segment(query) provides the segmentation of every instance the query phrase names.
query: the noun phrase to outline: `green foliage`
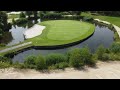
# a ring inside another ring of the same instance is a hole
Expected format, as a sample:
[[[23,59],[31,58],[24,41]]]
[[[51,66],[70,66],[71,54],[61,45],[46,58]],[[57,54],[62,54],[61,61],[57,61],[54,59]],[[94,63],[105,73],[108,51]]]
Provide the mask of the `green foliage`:
[[[43,16],[44,18],[45,19],[58,19],[62,18],[62,14],[58,13],[49,13],[45,14],[41,14],[45,16]]]
[[[80,49],[76,48],[77,49],[72,50],[70,54],[69,60],[70,64],[70,66],[77,68],[83,66],[84,65],[84,61],[82,59],[81,61]]]
[[[114,53],[120,53],[120,43],[116,43],[118,42],[114,43],[110,46],[110,51]]]
[[[9,58],[2,56],[0,56],[0,62],[7,62],[11,64],[12,62],[13,61]]]
[[[117,32],[115,32],[114,35],[114,39],[117,43],[118,42],[120,41],[119,36]]]
[[[92,59],[92,55],[89,50],[88,47],[86,47],[79,49],[75,49],[68,53],[68,58],[70,62],[70,65],[74,67],[79,67],[85,65],[95,65],[95,63],[96,61]]]
[[[1,42],[0,47],[5,47],[6,45],[2,43]]]
[[[58,68],[61,69],[63,69],[69,66],[67,62],[62,62],[58,64]]]
[[[55,65],[56,64],[62,62],[66,62],[66,57],[64,55],[60,54],[51,54],[46,57],[46,62],[47,66]]]
[[[120,60],[120,53],[115,53],[117,54],[111,53],[109,55],[109,60]]]
[[[35,65],[36,56],[29,56],[25,59],[24,63],[27,65]]]
[[[86,17],[86,16],[82,19],[85,21],[92,21],[94,19],[91,17]]]
[[[2,69],[3,68],[7,68],[11,67],[11,64],[8,62],[1,62],[0,60],[0,68]]]
[[[97,59],[102,60],[103,56],[103,55],[105,52],[105,47],[104,49],[103,45],[100,45],[96,51],[97,57]]]
[[[26,18],[25,14],[22,12],[20,14],[20,18]]]
[[[105,51],[105,53],[110,53],[110,51],[108,47]]]
[[[0,11],[0,29],[4,31],[8,31],[9,30],[7,26],[7,19],[8,17],[5,11]]]
[[[102,61],[108,61],[110,59],[108,54],[104,53],[102,57]]]
[[[28,22],[29,21],[25,18],[19,18],[21,19],[16,20],[16,24],[23,24]]]
[[[39,55],[36,60],[36,68],[37,70],[41,70],[46,69],[46,61],[44,57]]]

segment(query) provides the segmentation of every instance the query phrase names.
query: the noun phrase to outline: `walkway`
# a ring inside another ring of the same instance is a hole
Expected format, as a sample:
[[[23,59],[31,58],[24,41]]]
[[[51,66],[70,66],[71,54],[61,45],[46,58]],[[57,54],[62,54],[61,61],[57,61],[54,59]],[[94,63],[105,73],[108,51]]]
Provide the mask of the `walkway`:
[[[0,50],[0,53],[8,52],[8,51],[22,47],[27,45],[32,44],[32,42],[29,42],[25,43],[15,46],[2,50]]]
[[[120,27],[116,26],[117,25],[112,24],[115,29],[117,32],[119,36],[120,39]],[[101,22],[109,25],[110,24],[112,23],[105,21],[98,19],[93,19],[99,22]]]
[[[112,61],[110,62],[99,62],[97,63],[97,67],[95,68],[87,68],[84,70],[75,70],[71,68],[69,68],[64,71],[60,70],[52,71],[49,73],[45,72],[47,73],[43,73],[32,69],[16,69],[12,68],[4,69],[0,69],[0,79],[120,79],[120,61]]]

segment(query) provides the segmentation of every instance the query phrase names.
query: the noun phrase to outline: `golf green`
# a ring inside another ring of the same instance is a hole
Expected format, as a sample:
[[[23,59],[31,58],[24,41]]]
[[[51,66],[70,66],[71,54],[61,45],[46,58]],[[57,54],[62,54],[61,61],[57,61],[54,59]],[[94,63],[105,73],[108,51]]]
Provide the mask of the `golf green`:
[[[45,46],[58,45],[71,43],[82,40],[88,37],[92,34],[93,34],[94,30],[95,30],[95,26],[92,24],[86,22],[82,22],[73,20],[51,20],[47,21],[44,21],[39,24],[42,25],[43,25],[47,27],[43,30],[42,34],[34,38],[28,40],[32,41],[35,46]]]

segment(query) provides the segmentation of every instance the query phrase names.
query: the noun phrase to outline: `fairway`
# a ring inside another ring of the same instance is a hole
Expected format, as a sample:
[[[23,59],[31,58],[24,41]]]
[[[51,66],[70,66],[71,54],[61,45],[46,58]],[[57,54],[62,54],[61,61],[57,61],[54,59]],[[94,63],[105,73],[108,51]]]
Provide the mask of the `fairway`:
[[[48,20],[50,21],[45,21],[40,23],[40,25],[42,25],[46,26],[46,27],[45,31],[44,29],[41,35],[31,39],[29,40],[32,41],[35,46],[41,46],[41,45],[43,46],[46,45],[44,46],[48,45],[46,46],[53,45],[57,45],[66,44],[74,42],[85,39],[86,38],[91,35],[94,31],[95,27],[94,25],[89,23],[83,22],[72,20]]]

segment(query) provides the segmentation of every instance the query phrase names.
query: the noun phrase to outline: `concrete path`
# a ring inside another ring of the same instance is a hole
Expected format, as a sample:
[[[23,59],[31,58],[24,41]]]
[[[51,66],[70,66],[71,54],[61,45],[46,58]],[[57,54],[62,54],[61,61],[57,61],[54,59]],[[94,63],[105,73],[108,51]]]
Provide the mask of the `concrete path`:
[[[110,62],[99,62],[97,63],[97,67],[95,68],[86,67],[85,70],[75,70],[72,68],[68,68],[64,71],[60,70],[52,71],[48,73],[49,72],[44,73],[31,69],[21,69],[23,70],[11,68],[5,69],[0,69],[0,79],[120,79],[120,61],[112,61]]]
[[[120,27],[116,26],[117,25],[112,24],[115,29],[117,32],[120,38]],[[93,19],[99,22],[101,22],[109,25],[110,24],[112,23],[105,21],[98,19]]]
[[[11,50],[19,48],[27,45],[32,44],[32,42],[29,42],[25,43],[15,46],[2,50],[0,50],[0,53],[7,52]]]

